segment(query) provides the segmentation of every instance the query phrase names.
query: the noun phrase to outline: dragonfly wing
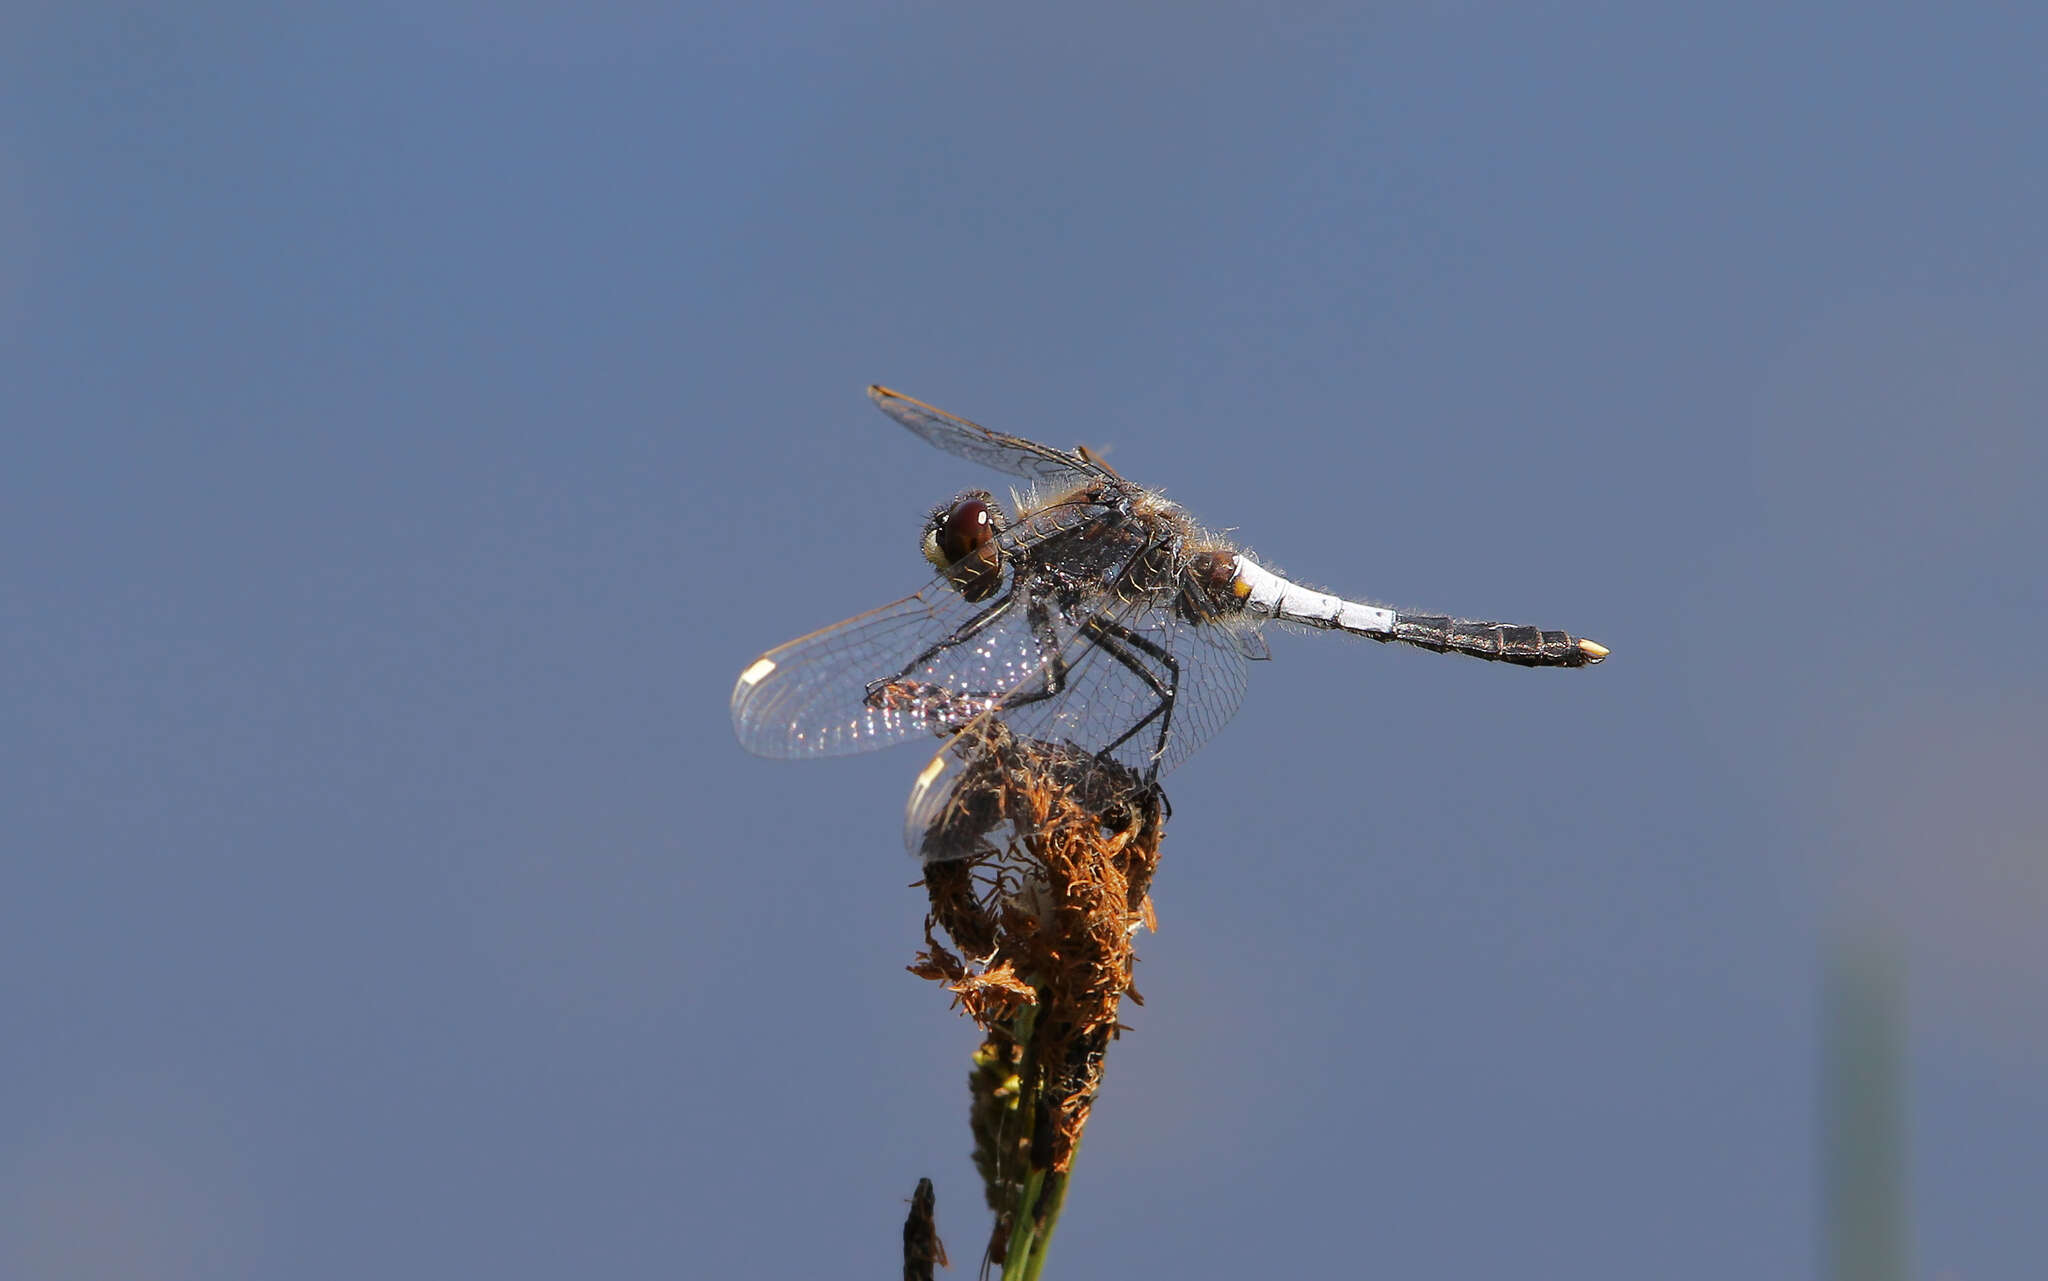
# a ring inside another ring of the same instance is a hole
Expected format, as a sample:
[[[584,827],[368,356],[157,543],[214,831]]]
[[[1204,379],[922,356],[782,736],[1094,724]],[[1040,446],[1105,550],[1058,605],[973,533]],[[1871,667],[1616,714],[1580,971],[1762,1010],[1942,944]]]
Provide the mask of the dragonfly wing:
[[[1240,707],[1248,682],[1248,661],[1271,658],[1262,636],[1256,630],[1247,632],[1218,625],[1180,625],[1174,627],[1174,653],[1181,670],[1171,733],[1159,771],[1163,774],[1177,767],[1229,722]]]
[[[1115,608],[1104,608],[1110,598],[1096,597],[1093,613],[1079,613],[1058,621],[1061,662],[1045,678],[1059,688],[1056,696],[1032,701],[1024,689],[1012,694],[1000,716],[1018,738],[1039,744],[1077,747],[1088,753],[1106,753],[1110,760],[1140,774],[1165,773],[1181,763],[1230,719],[1240,705],[1247,682],[1247,655],[1242,636],[1229,628],[1188,622],[1145,600],[1114,602]]]
[[[1044,693],[1044,678],[1056,655],[1071,644],[1070,630],[1055,612],[1027,607],[1023,593],[1012,593],[1013,569],[1005,565],[1002,589],[982,601],[970,602],[941,575],[922,592],[797,639],[764,654],[741,673],[730,701],[735,732],[742,746],[761,756],[792,758],[853,754],[928,735],[946,735],[1019,694]]]
[[[883,412],[932,445],[966,459],[1010,474],[1023,476],[1047,487],[1070,486],[1078,482],[1113,478],[1112,474],[1088,459],[1019,437],[997,432],[887,388],[870,385],[868,395]]]

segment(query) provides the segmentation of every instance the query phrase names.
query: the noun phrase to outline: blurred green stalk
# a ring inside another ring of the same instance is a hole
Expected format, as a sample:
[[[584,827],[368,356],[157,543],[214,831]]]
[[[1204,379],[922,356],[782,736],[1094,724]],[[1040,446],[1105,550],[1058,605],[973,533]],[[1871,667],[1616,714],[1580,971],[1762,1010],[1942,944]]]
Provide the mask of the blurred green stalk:
[[[1866,927],[1829,946],[1823,1016],[1825,1020],[1821,1090],[1823,1169],[1829,1277],[1834,1281],[1907,1281],[1910,1248],[1907,1185],[1905,1068],[1906,1018],[1902,950],[1885,931]]]

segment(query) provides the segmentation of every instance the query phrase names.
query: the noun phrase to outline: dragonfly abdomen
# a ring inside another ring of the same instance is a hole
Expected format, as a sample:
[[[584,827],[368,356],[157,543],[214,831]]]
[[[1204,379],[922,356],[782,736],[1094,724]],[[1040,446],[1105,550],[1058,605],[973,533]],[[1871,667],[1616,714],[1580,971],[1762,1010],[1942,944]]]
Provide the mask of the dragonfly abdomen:
[[[1391,609],[1355,602],[1303,587],[1275,574],[1240,553],[1234,560],[1232,590],[1247,611],[1319,629],[1339,630],[1384,640],[1394,638],[1396,615]]]
[[[1454,652],[1484,659],[1526,666],[1584,667],[1598,662],[1610,652],[1604,647],[1561,631],[1547,631],[1536,627],[1457,619],[1444,616],[1397,613],[1391,638],[1438,652]]]

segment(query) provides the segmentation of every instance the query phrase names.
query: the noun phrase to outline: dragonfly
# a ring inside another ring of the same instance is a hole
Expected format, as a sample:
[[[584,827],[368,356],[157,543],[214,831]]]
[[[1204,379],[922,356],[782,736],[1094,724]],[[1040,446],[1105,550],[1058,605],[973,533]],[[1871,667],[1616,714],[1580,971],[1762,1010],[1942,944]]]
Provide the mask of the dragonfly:
[[[735,734],[747,751],[775,758],[829,757],[958,734],[984,717],[998,717],[1016,739],[1100,764],[1106,775],[1153,784],[1215,735],[1241,705],[1250,663],[1271,657],[1263,628],[1270,621],[1528,667],[1583,668],[1607,658],[1607,647],[1564,631],[1412,612],[1346,599],[1298,584],[1267,568],[1157,492],[1126,480],[1085,445],[1069,452],[985,427],[879,385],[867,392],[881,412],[938,449],[1024,480],[1007,506],[986,489],[969,489],[930,510],[919,539],[933,577],[916,593],[773,648],[742,669],[730,700]],[[947,759],[942,748],[919,790]]]

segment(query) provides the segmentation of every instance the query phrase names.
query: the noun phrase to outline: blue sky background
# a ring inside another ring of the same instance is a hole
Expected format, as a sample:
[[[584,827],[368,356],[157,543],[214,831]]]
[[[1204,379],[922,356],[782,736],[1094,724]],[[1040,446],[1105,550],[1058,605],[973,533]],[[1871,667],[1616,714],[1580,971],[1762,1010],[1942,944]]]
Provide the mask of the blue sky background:
[[[918,524],[932,502],[995,478],[917,443],[862,399],[872,380],[1055,445],[1086,442],[1303,581],[1397,604],[1576,629],[1615,649],[1594,672],[1536,672],[1280,633],[1237,721],[1170,781],[1175,814],[1131,1010],[1052,1257],[1059,1276],[1803,1277],[1822,1269],[1816,1153],[1821,963],[1830,937],[1879,922],[1907,952],[1913,1276],[2029,1276],[2048,1248],[2048,688],[2042,677],[2048,452],[2048,16],[2021,5],[855,6],[483,3],[95,5],[30,0],[0,15],[0,1275],[243,1278],[892,1275],[904,1197],[928,1174],[962,1276],[986,1232],[964,1118],[972,1028],[906,972],[924,910],[898,831],[917,750],[801,765],[745,757],[726,720],[731,679],[761,649],[919,586]]]

